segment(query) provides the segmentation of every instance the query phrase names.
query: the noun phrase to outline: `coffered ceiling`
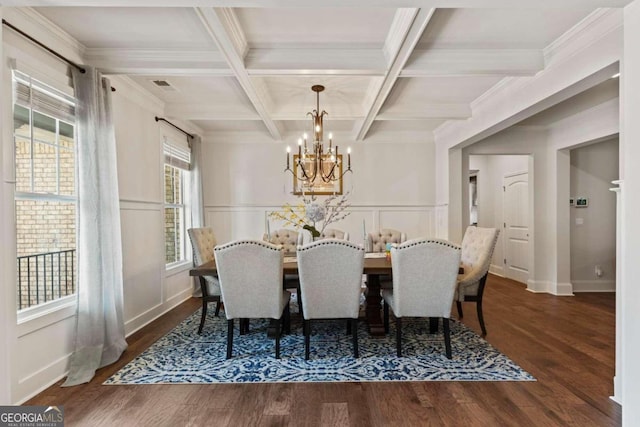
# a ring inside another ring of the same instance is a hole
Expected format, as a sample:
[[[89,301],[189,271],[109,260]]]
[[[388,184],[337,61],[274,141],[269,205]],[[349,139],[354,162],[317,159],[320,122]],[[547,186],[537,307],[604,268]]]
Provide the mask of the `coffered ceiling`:
[[[299,2],[303,7],[236,7],[232,6],[291,6],[291,2],[220,2],[230,7],[200,7],[199,2],[186,2],[195,7],[151,7],[155,4],[176,5],[170,2],[132,1],[130,5],[147,7],[35,7],[35,11],[69,34],[84,46],[85,62],[101,68],[105,73],[126,75],[165,102],[167,117],[190,121],[207,132],[248,132],[263,134],[267,140],[293,139],[308,127],[305,113],[315,107],[316,99],[310,88],[314,83],[327,86],[320,98],[320,108],[329,112],[325,127],[347,138],[366,141],[374,135],[413,132],[419,140],[431,141],[433,130],[448,120],[466,120],[473,114],[472,102],[506,77],[533,75],[545,67],[545,48],[594,12],[598,6],[621,6],[625,1],[558,1],[520,2],[528,8],[506,7],[514,2],[477,1],[488,8],[448,8],[380,7],[384,2],[351,2],[347,4],[378,6],[337,7],[340,2],[324,2],[329,7],[317,7],[318,3]],[[153,81],[166,81],[170,87],[159,88]],[[47,4],[66,4],[62,0]],[[557,8],[557,3],[572,7]]]

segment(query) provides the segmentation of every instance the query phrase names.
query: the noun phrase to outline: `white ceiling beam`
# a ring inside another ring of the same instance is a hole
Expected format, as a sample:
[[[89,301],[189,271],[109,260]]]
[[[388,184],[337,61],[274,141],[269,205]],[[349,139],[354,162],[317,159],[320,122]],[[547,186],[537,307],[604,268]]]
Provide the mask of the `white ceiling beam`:
[[[471,107],[467,104],[431,104],[427,105],[418,105],[413,108],[394,108],[376,115],[376,120],[418,120],[441,119],[447,119],[457,120],[470,118],[472,114]]]
[[[538,0],[534,2],[527,0],[323,0],[321,7],[386,7],[461,8],[503,8],[507,9],[522,8],[543,8],[547,9],[570,8],[591,8],[606,7],[617,8],[626,6],[632,0]],[[108,7],[210,7],[214,5],[218,7],[288,8],[318,8],[318,0],[172,0],[5,0],[2,4],[6,7],[22,7],[26,6],[43,7],[63,6]]]
[[[248,106],[243,106],[236,103],[168,103],[165,106],[165,114],[172,117],[179,117],[185,120],[261,120],[260,116]]]
[[[249,48],[238,21],[232,9],[226,8],[197,8],[196,11],[205,28],[217,45],[220,52],[226,60],[255,109],[274,139],[282,140],[282,132],[279,125],[270,117],[267,109],[248,73],[244,64],[244,58]]]
[[[533,75],[540,71],[544,68],[543,50],[533,49],[438,49],[420,50],[416,49],[411,56],[401,73],[400,77],[416,77],[446,75],[495,75],[510,76]]]
[[[380,49],[325,49],[321,48],[297,49],[250,49],[245,59],[245,64],[249,75],[305,75],[309,74],[318,75],[384,75],[386,67],[384,57]]]
[[[375,96],[369,104],[365,117],[362,122],[356,125],[354,139],[363,140],[400,75],[403,68],[413,51],[436,9],[400,9],[396,14],[384,50],[390,62],[387,72]]]
[[[105,74],[154,75],[190,75],[201,76],[205,75],[218,76],[230,76],[234,75],[223,56],[218,51],[204,50],[180,50],[146,49],[97,48],[85,49],[84,61],[98,68]]]

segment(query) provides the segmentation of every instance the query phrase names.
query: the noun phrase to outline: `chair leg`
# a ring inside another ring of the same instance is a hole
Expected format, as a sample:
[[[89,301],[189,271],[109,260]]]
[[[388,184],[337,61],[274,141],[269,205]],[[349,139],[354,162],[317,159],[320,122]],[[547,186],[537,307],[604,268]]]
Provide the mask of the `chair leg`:
[[[352,333],[353,343],[354,358],[359,358],[358,338],[357,329],[357,318],[355,319],[351,319],[349,323],[351,326]]]
[[[449,359],[453,358],[452,357],[451,350],[450,329],[449,318],[443,318],[443,322],[444,336],[445,343],[446,357]]]
[[[203,304],[202,308],[202,312],[201,319],[198,331],[198,334],[201,336],[204,325],[207,313],[207,307],[208,303],[204,297],[202,299],[202,304]]]
[[[216,302],[216,306],[214,315],[217,317],[219,317],[219,313],[221,305],[221,299],[218,299]]]
[[[462,303],[460,301],[456,301],[458,316],[459,319],[462,319],[463,317]]]
[[[299,285],[298,284],[296,293],[298,305],[298,311],[302,316],[303,314],[303,308],[301,296],[301,289]]]
[[[311,321],[309,320],[304,320],[305,340],[305,360],[309,360],[310,356],[310,343],[311,325]]]
[[[276,320],[275,345],[275,357],[276,359],[280,359],[280,334],[282,319],[282,315],[281,318]]]
[[[477,311],[478,317],[482,332],[482,336],[486,336],[487,333],[483,317],[482,306],[482,299],[477,300]]]
[[[383,302],[383,319],[385,335],[389,333],[389,309],[388,305],[385,300],[385,302]]]
[[[226,358],[229,359],[232,357],[232,345],[233,341],[234,325],[234,320],[232,319],[228,319],[228,324],[227,345],[227,351]]]
[[[351,321],[349,318],[347,321],[346,335],[351,335],[352,333],[352,326]]]
[[[290,308],[288,304],[287,304],[284,309],[283,314],[283,322],[282,329],[283,333],[288,334],[292,333],[291,332],[290,321]]]
[[[400,317],[396,317],[396,343],[397,357],[402,357],[401,342],[402,331],[401,333],[402,326],[402,320]]]

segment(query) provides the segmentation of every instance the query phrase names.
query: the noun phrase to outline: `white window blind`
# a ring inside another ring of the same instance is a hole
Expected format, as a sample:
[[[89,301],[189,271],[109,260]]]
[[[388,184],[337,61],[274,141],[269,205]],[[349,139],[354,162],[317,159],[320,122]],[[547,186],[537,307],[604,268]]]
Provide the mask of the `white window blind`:
[[[180,169],[186,170],[190,170],[191,158],[191,150],[186,140],[185,141],[170,139],[165,136],[163,144],[165,159],[165,163]]]
[[[14,79],[15,101],[20,106],[40,112],[72,124],[75,122],[75,100],[71,97],[34,79],[19,71],[14,70]]]

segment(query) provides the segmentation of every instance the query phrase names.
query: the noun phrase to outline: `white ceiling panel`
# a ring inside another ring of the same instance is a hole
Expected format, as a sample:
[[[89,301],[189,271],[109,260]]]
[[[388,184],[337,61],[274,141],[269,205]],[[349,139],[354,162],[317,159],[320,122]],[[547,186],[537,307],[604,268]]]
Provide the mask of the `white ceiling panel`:
[[[316,108],[316,93],[311,90],[312,86],[317,84],[325,86],[325,90],[320,93],[320,109],[328,112],[328,120],[335,119],[350,119],[363,116],[364,112],[364,103],[370,93],[380,82],[380,77],[348,76],[270,76],[268,77],[255,77],[265,90],[269,100],[270,109],[276,119],[294,120],[305,117],[306,113]]]
[[[62,28],[85,46],[89,48],[137,48],[176,49],[180,48],[197,49],[216,49],[215,43],[211,39],[206,32],[193,8],[135,8],[75,7],[48,7],[35,10]]]
[[[437,48],[442,49],[470,49],[474,48],[493,49],[522,49],[543,48],[549,44],[589,14],[593,9],[537,9],[529,8],[523,9],[513,8],[511,9],[438,9],[418,44],[419,49]]]
[[[381,109],[381,114],[410,113],[423,107],[435,104],[469,104],[478,97],[501,80],[500,76],[437,76],[439,77],[400,78]]]
[[[384,121],[376,120],[372,125],[371,130],[372,134],[387,132],[431,132],[439,126],[444,123],[445,120],[404,120]]]
[[[316,45],[353,48],[354,46],[376,48],[382,48],[393,19],[396,9],[392,8],[301,8],[288,9],[279,8],[240,8],[235,10],[248,42],[252,48],[280,47],[294,47]]]

